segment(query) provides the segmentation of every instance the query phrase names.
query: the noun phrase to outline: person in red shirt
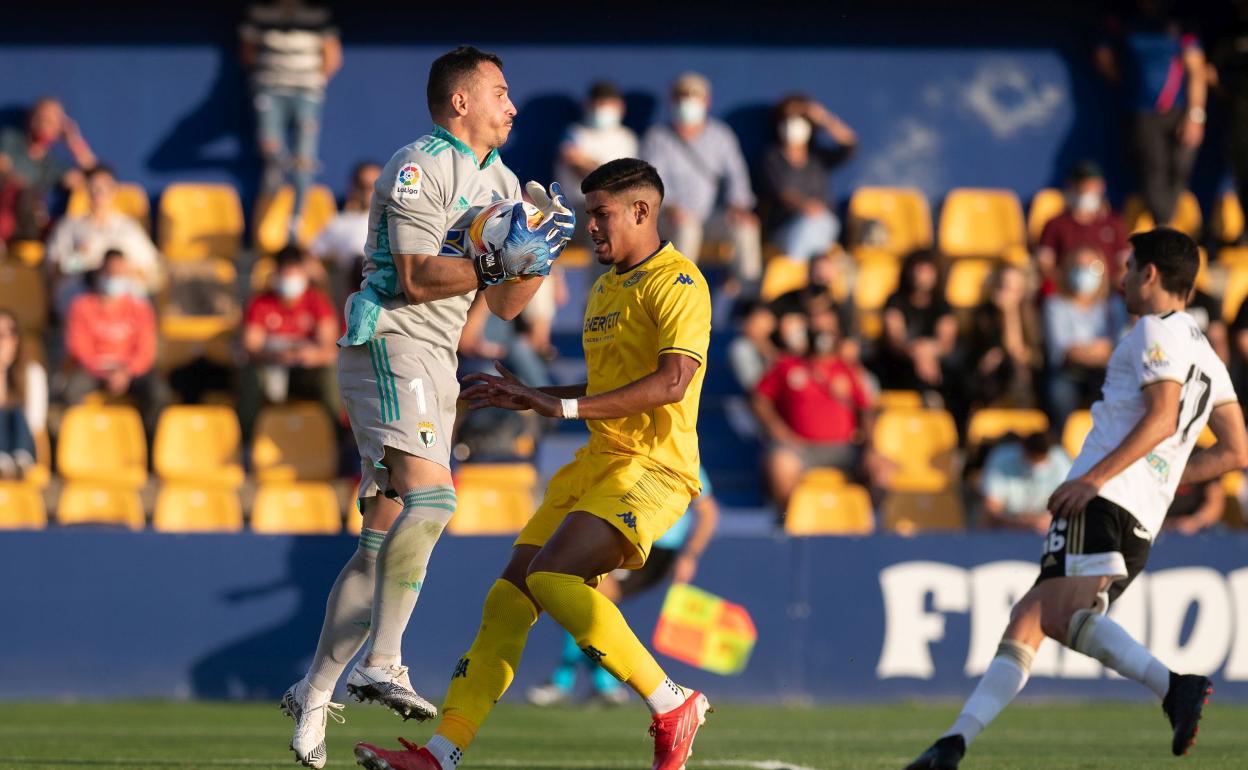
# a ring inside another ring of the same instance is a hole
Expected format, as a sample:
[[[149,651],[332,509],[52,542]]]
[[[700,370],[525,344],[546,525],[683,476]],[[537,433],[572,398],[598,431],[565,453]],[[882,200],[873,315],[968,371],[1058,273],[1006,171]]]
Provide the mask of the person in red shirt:
[[[115,248],[105,252],[101,266],[87,275],[88,291],[72,300],[66,320],[66,345],[72,369],[65,382],[62,395],[69,404],[78,404],[89,394],[102,390],[110,397],[126,396],[135,400],[140,411],[149,437],[153,435],[159,413],[168,400],[167,387],[154,371],[157,337],[155,313],[124,254]]]
[[[805,355],[789,355],[781,358],[758,382],[751,403],[771,445],[764,464],[771,491],[782,516],[804,470],[828,466],[850,472],[857,468],[862,452],[865,414],[871,406],[872,398],[857,368],[844,358],[835,315],[828,312],[813,320],[808,351]]]
[[[1081,247],[1092,247],[1100,252],[1104,263],[1108,266],[1110,285],[1117,288],[1130,249],[1127,239],[1127,229],[1121,217],[1112,210],[1105,199],[1106,183],[1099,166],[1094,161],[1084,160],[1074,166],[1068,179],[1067,208],[1046,224],[1041,233],[1036,253],[1036,262],[1043,278],[1041,293],[1046,297],[1057,292],[1064,266],[1058,263],[1061,258]]]
[[[248,364],[243,371],[239,405],[240,419],[246,435],[250,436],[251,427],[263,403],[283,403],[292,398],[320,401],[334,417],[339,411],[335,372],[339,323],[329,298],[320,290],[311,286],[303,253],[296,246],[288,246],[276,255],[276,267],[270,288],[252,299],[245,313],[242,341]]]

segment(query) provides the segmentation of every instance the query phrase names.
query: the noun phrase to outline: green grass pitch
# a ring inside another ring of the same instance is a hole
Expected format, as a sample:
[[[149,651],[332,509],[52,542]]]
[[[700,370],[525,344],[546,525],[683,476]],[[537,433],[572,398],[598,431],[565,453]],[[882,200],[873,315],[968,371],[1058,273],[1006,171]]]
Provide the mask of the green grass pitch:
[[[88,768],[92,770],[153,770],[157,768],[294,768],[287,746],[292,723],[272,704],[127,702],[107,704],[0,704],[0,768]],[[1196,749],[1181,761],[1170,756],[1167,723],[1157,706],[1110,704],[1019,705],[1009,710],[981,737],[962,766],[967,770],[1121,769],[1240,770],[1248,766],[1248,708],[1222,705],[1213,700],[1206,715]],[[700,735],[688,770],[898,770],[953,720],[956,704],[787,708],[723,704],[719,706]],[[648,716],[640,704],[610,711],[566,708],[545,710],[505,704],[495,710],[461,770],[517,769],[522,770],[640,770],[650,764]],[[330,724],[330,768],[355,768],[350,747],[360,739],[396,748],[395,735],[424,741],[433,728],[401,721],[376,707],[351,704],[345,709],[346,725]]]

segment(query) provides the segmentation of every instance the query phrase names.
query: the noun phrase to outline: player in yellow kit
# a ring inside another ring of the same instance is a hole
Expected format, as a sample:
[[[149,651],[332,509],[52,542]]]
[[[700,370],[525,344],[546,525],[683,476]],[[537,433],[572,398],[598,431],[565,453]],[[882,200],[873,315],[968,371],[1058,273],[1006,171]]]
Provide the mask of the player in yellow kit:
[[[371,770],[455,770],[486,716],[511,683],[530,629],[543,609],[573,636],[583,651],[639,694],[651,709],[655,750],[652,770],[682,770],[709,706],[705,696],[671,681],[628,626],[616,606],[594,589],[599,575],[644,564],[653,542],[680,517],[700,490],[696,421],[710,332],[710,297],[702,275],[691,261],[658,236],[657,221],[664,185],[653,167],[637,159],[620,159],[601,166],[583,181],[590,235],[598,262],[614,267],[598,279],[591,290],[582,334],[589,381],[581,385],[535,389],[525,386],[500,367],[501,376],[469,375],[463,397],[472,408],[531,409],[545,416],[587,420],[591,435],[588,445],[551,479],[543,504],[516,540],[511,560],[486,597],[479,634],[454,671],[439,727],[427,746],[418,748],[404,741],[405,751],[388,751],[362,743],[355,748],[358,762]]]

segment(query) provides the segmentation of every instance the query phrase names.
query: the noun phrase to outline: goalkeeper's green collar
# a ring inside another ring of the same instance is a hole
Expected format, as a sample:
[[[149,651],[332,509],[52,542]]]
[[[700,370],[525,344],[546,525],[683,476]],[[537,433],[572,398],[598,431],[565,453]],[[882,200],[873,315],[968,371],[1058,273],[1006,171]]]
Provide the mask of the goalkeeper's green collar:
[[[483,162],[478,162],[475,154],[471,148],[450,132],[443,127],[435,123],[431,135],[436,138],[444,140],[448,143],[455,149],[460,152],[471,156],[478,167],[482,169],[489,167],[498,157],[498,149],[492,149]]]

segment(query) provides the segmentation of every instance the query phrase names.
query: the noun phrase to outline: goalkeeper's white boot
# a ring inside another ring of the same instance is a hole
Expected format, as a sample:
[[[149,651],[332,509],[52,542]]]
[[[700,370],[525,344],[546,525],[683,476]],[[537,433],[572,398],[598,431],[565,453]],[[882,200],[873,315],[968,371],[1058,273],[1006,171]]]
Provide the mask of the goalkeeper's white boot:
[[[339,712],[344,706],[330,701],[330,693],[317,691],[310,687],[304,679],[286,690],[280,704],[281,710],[296,721],[290,745],[298,763],[311,768],[323,768],[327,760],[325,737],[327,717],[331,717],[340,724],[346,720]]]
[[[398,665],[384,666],[366,666],[360,661],[350,672],[346,685],[348,692],[360,702],[375,702],[390,709],[403,718],[423,721],[436,717],[438,712],[434,705],[415,692],[410,683],[407,667]]]

